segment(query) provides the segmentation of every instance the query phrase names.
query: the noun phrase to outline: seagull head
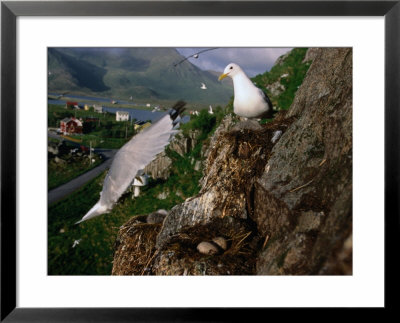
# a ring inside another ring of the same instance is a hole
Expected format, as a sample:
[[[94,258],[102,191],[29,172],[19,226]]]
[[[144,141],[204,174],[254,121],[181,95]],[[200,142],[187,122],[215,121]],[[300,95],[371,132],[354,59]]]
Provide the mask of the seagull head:
[[[238,65],[234,63],[229,63],[225,68],[223,74],[220,75],[218,79],[220,81],[226,77],[228,76],[232,78],[236,75],[243,72],[239,65]]]

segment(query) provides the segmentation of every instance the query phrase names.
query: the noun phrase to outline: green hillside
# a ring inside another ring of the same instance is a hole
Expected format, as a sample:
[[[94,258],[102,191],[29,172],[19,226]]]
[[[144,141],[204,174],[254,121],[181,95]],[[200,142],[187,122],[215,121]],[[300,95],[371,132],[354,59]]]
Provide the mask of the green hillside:
[[[232,94],[232,89],[229,84],[218,82],[216,76],[209,72],[201,70],[188,61],[183,62],[175,67],[174,64],[184,58],[173,48],[48,48],[48,88],[50,92],[56,92],[69,91],[77,94],[92,95],[104,97],[111,97],[118,100],[127,100],[132,96],[134,100],[175,100],[182,99],[191,103],[214,104],[226,104]],[[201,82],[206,84],[207,90],[201,90]]]
[[[310,61],[305,62],[304,59],[308,48],[294,48],[294,49],[278,58],[271,70],[256,76],[252,79],[258,87],[262,88],[268,95],[274,107],[278,110],[287,110],[292,103],[298,88],[301,85],[311,63]]]

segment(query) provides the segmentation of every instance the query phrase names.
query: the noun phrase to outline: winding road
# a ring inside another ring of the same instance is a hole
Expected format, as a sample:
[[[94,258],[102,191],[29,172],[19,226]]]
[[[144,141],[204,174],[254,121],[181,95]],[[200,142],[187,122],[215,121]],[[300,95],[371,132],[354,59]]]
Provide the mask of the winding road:
[[[90,170],[70,181],[48,192],[48,205],[49,205],[58,201],[70,194],[81,187],[89,181],[97,176],[107,168],[111,165],[113,158],[118,150],[104,149],[94,149],[94,152],[103,156],[104,162],[98,166]]]

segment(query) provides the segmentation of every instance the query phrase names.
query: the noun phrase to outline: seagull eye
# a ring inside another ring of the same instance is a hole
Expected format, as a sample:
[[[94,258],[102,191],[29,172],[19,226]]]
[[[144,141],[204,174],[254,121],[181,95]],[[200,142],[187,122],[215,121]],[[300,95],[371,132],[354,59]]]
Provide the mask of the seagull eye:
[[[230,69],[233,69],[233,66],[231,66]]]

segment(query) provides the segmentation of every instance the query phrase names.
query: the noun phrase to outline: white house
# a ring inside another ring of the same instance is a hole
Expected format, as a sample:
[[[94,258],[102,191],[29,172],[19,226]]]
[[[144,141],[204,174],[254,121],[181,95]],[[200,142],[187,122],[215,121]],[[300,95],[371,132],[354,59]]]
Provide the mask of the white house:
[[[101,106],[93,105],[94,111],[95,112],[99,113],[103,113],[103,107]]]
[[[129,119],[129,112],[123,111],[117,111],[116,114],[116,121],[128,121]]]

